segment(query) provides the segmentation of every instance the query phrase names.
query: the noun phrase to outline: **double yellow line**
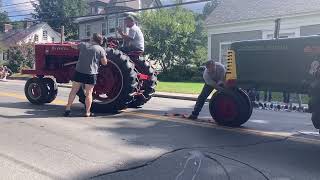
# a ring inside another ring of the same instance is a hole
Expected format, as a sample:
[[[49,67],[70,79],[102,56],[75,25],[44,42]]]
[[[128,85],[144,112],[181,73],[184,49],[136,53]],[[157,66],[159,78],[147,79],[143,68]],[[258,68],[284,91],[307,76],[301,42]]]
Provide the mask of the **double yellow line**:
[[[144,113],[131,111],[123,111],[124,116],[125,115],[129,115],[148,119],[160,120],[174,122],[180,123],[197,126],[202,127],[218,129],[223,130],[245,134],[248,134],[262,136],[277,138],[290,138],[290,140],[301,142],[314,143],[320,143],[320,139],[315,139],[300,137],[295,137],[295,133],[285,132],[264,131],[251,129],[236,128],[232,128],[219,126],[213,123],[201,122],[189,120],[187,119],[174,117],[157,115],[153,114]],[[25,96],[20,94],[4,92],[0,92],[0,96],[16,98],[16,99],[27,100]],[[60,105],[66,105],[66,101],[60,100],[56,100],[51,103],[51,104]]]

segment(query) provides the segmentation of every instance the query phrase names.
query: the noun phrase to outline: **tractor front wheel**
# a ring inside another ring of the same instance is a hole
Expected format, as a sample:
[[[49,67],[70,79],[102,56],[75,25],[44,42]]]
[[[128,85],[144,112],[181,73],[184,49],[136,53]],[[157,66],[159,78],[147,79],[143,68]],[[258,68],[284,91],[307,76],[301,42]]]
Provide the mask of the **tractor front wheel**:
[[[44,78],[35,78],[37,77],[29,79],[27,82],[26,82],[24,90],[26,98],[33,104],[41,105],[42,104],[46,103],[48,93],[48,89],[44,80],[42,79]]]
[[[214,120],[220,125],[234,127],[238,127],[248,121],[252,113],[252,107],[250,103],[250,100],[246,93],[240,89],[234,89],[230,90],[227,90],[223,92],[216,92],[212,97],[209,105],[210,113]]]
[[[56,84],[54,80],[50,78],[43,78],[43,79],[48,91],[48,93],[45,99],[45,103],[50,103],[56,99],[58,93],[58,89]]]
[[[320,111],[319,110],[315,110],[312,112],[312,116],[311,119],[313,124],[316,129],[320,129]]]

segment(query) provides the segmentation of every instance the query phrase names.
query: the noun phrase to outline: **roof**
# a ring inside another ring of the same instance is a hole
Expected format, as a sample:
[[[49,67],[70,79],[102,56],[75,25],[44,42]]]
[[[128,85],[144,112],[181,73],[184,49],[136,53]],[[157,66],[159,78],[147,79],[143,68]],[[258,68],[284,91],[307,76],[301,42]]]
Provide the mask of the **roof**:
[[[289,15],[308,13],[320,11],[320,0],[240,0],[219,0],[219,4],[213,12],[207,17],[206,22],[207,25],[211,25],[229,23],[248,20],[261,19],[271,17],[281,17]]]
[[[34,32],[40,28],[41,28],[46,25],[50,27],[47,23],[41,23],[33,25],[26,29],[21,29],[11,30],[8,32],[0,34],[0,40],[3,44],[8,45],[12,45],[16,44]],[[54,32],[58,34],[60,33]]]
[[[109,0],[88,0],[88,4],[99,4],[103,5],[108,3],[111,1]]]
[[[103,14],[105,15],[91,15],[78,18],[77,18],[73,21],[76,23],[82,23],[90,21],[96,21],[107,18],[109,16],[118,12],[125,11],[133,10],[133,9],[129,7],[119,6],[114,6],[113,8],[109,10],[110,15],[106,14],[108,15]],[[126,12],[122,13],[120,14],[126,14]]]

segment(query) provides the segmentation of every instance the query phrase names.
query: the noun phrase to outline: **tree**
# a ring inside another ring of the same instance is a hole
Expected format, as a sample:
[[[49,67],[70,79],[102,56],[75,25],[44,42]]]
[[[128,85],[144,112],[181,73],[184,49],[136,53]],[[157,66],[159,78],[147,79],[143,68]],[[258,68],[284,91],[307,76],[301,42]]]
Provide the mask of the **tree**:
[[[61,26],[65,26],[65,35],[67,39],[76,39],[77,37],[78,28],[77,24],[73,23],[73,19],[69,17],[86,15],[87,9],[87,1],[83,0],[38,0],[38,2],[33,4],[33,5],[35,9],[35,14],[32,15],[36,19],[47,22],[53,29],[59,32],[61,27]]]
[[[9,22],[10,20],[8,16],[7,12],[0,12],[0,23],[1,21],[0,26],[0,31],[3,32],[4,28],[4,26],[5,22]]]
[[[8,67],[14,72],[20,72],[21,69],[26,68],[32,68],[35,60],[34,51],[34,44],[21,44],[23,45],[18,45],[9,47],[8,52]]]
[[[197,66],[199,67],[199,66],[203,65],[204,62],[208,60],[207,57],[208,52],[207,47],[207,42],[208,38],[207,33],[204,27],[204,20],[202,17],[202,15],[196,15],[196,29],[194,33],[192,35],[192,41],[190,44],[194,50],[194,52],[192,58],[192,63]]]
[[[150,11],[142,13],[140,17],[145,37],[146,45],[146,54],[150,55],[151,58],[157,60],[162,67],[163,71],[168,71],[176,66],[185,66],[191,63],[192,55],[195,50],[190,44],[193,40],[192,39],[193,34],[196,30],[196,23],[194,14],[190,11],[182,8],[176,7],[178,8],[166,9],[162,9],[155,11]]]

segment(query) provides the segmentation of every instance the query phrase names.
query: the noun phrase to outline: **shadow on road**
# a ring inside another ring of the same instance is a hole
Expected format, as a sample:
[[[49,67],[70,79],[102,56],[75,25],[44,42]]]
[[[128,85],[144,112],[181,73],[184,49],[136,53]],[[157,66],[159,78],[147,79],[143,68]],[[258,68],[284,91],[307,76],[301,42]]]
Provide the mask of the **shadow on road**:
[[[202,180],[211,179],[275,179],[279,178],[302,179],[307,172],[309,177],[318,177],[319,173],[318,168],[320,145],[292,141],[285,138],[265,137],[251,134],[247,134],[219,129],[200,127],[175,122],[161,121],[121,115],[121,119],[117,120],[116,125],[112,127],[97,126],[92,130],[108,134],[112,133],[117,137],[121,138],[125,146],[141,149],[141,151],[151,149],[162,149],[164,152],[152,157],[141,158],[141,155],[137,155],[137,158],[132,158],[123,164],[118,166],[115,170],[104,170],[89,171],[79,175],[74,179],[89,178],[88,173],[91,179],[128,179],[132,180],[149,179],[171,179],[176,180],[187,179],[191,179],[195,176]]]
[[[228,131],[221,129],[206,127],[202,127],[176,122],[165,121],[129,115],[131,114],[122,113],[117,115],[112,115],[98,114],[98,116],[92,124],[89,131],[97,132],[100,134],[112,135],[120,145],[114,148],[116,153],[118,148],[128,148],[136,152],[126,154],[129,158],[115,167],[105,166],[100,164],[98,168],[92,168],[68,179],[123,179],[138,180],[145,179],[149,180],[154,179],[158,180],[167,179],[179,180],[192,178],[204,180],[209,179],[286,179],[316,179],[320,174],[318,168],[320,145],[315,143],[296,142],[286,138],[265,137],[251,134],[245,134],[233,131]],[[16,108],[24,110],[25,115],[0,115],[0,117],[11,119],[61,117],[65,106],[53,105],[45,105],[39,106],[33,105],[27,102],[18,102],[14,103],[0,103],[0,108]],[[170,108],[165,111],[160,109],[153,109],[149,108],[132,110],[133,111],[162,115],[166,112],[184,113],[191,111],[191,105],[190,108]],[[77,115],[83,113],[83,108],[79,103],[73,107],[73,112]],[[112,126],[106,125],[112,120]],[[102,152],[104,146],[99,147]],[[109,141],[106,137],[105,141]]]

